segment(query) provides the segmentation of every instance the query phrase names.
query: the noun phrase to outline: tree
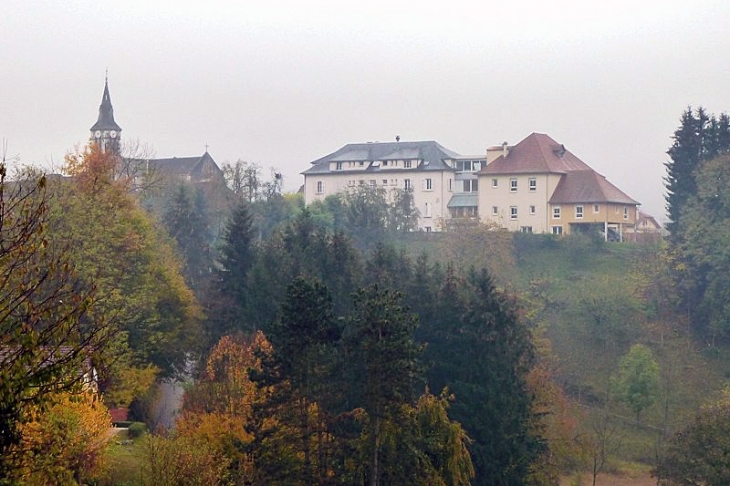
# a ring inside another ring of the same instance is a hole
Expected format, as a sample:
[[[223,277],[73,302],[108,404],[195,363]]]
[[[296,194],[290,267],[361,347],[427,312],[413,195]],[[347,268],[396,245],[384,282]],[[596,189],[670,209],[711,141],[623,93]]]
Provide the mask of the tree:
[[[61,393],[53,397],[54,404],[46,409],[34,408],[30,415],[33,419],[20,425],[22,439],[15,452],[19,454],[19,464],[13,475],[14,480],[32,484],[85,484],[100,477],[103,469],[105,448],[110,438],[109,431],[111,424],[111,418],[107,409],[93,390],[87,389],[77,394]]]
[[[367,466],[367,483],[373,486],[380,485],[383,471],[381,462],[386,429],[389,423],[398,423],[397,418],[402,406],[413,402],[415,387],[419,379],[419,368],[418,360],[422,348],[413,341],[413,333],[418,323],[417,318],[402,305],[402,296],[397,292],[380,289],[377,284],[354,293],[354,309],[348,320],[346,340],[349,360],[355,368],[353,380],[360,405],[368,416],[363,430],[367,439],[364,461]]]
[[[282,306],[281,317],[270,326],[267,334],[273,350],[262,362],[262,372],[258,374],[256,381],[261,387],[271,387],[273,393],[261,405],[260,412],[276,418],[279,427],[288,430],[285,439],[302,461],[283,473],[279,464],[256,464],[259,469],[279,469],[278,476],[288,478],[285,482],[301,481],[305,484],[321,483],[326,480],[328,469],[326,458],[331,455],[324,450],[327,440],[328,406],[337,393],[333,383],[333,367],[341,332],[334,319],[331,299],[327,288],[317,281],[298,277],[288,286],[286,298]],[[268,446],[263,440],[259,440],[258,447]]]
[[[80,278],[97,283],[98,297],[90,317],[94,319],[114,319],[121,324],[121,332],[114,344],[117,354],[131,353],[131,364],[140,368],[152,363],[160,369],[162,375],[169,376],[183,368],[199,333],[200,308],[181,274],[181,264],[167,235],[143,209],[134,194],[127,190],[126,181],[113,178],[118,157],[102,152],[93,144],[82,153],[68,155],[66,171],[74,177],[56,181],[51,188],[55,196],[50,206],[52,242],[68,242],[68,258],[84,263],[77,268]],[[98,363],[104,387],[114,372],[115,358]]]
[[[233,210],[223,231],[219,259],[219,266],[215,271],[215,280],[211,288],[209,299],[208,326],[208,338],[210,343],[214,343],[223,336],[238,331],[247,331],[256,330],[257,326],[256,321],[252,321],[247,313],[249,296],[248,275],[255,261],[256,255],[252,218],[248,203],[240,203]]]
[[[461,424],[471,439],[470,451],[476,472],[474,484],[503,485],[524,483],[530,471],[530,466],[539,456],[543,448],[540,437],[532,428],[532,397],[527,388],[527,376],[534,363],[534,352],[529,331],[519,317],[516,302],[507,295],[497,291],[487,270],[470,272],[466,279],[449,276],[448,268],[435,313],[436,320],[428,326],[432,330],[428,348],[433,350],[428,356],[433,365],[428,374],[430,385],[447,386],[456,399],[451,407],[453,418]]]
[[[635,344],[630,349],[628,353],[621,359],[619,372],[617,378],[617,387],[622,400],[627,403],[636,416],[638,422],[640,413],[654,403],[657,397],[659,384],[659,367],[650,349],[642,344]]]
[[[670,480],[672,484],[685,485],[700,485],[717,486],[730,484],[730,393],[727,389],[722,392],[721,398],[710,404],[698,413],[693,422],[689,424],[673,438],[664,457],[651,473],[659,479]]]
[[[213,241],[213,236],[208,224],[208,217],[202,192],[191,186],[180,184],[167,206],[163,220],[165,226],[169,234],[175,241],[184,263],[183,273],[189,286],[201,296],[208,283],[212,268],[211,246]]]
[[[21,439],[21,425],[29,420],[31,411],[41,409],[55,401],[56,393],[79,390],[92,357],[100,355],[114,333],[115,327],[105,318],[89,319],[89,312],[96,299],[96,286],[92,281],[81,279],[65,245],[51,241],[48,233],[51,194],[47,190],[47,178],[29,173],[12,182],[8,182],[6,165],[0,165],[0,481],[6,478],[17,456],[12,452]]]

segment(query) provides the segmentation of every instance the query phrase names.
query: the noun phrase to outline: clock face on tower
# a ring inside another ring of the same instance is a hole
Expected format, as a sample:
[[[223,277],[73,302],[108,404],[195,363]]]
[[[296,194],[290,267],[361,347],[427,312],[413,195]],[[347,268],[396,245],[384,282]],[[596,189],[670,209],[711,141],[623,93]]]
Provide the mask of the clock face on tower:
[[[94,134],[96,138],[100,138],[101,136],[101,132],[100,130],[96,130],[95,134]]]
[[[116,138],[117,134],[117,132],[113,130],[109,132],[111,133],[110,134],[111,138]]]

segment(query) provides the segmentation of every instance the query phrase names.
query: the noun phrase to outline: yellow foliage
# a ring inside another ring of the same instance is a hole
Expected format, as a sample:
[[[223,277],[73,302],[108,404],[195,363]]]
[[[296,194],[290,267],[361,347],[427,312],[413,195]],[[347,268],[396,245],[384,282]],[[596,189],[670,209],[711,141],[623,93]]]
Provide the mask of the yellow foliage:
[[[145,367],[123,366],[118,368],[113,378],[111,386],[105,393],[105,399],[106,403],[119,407],[129,407],[135,397],[140,397],[144,395],[155,382],[157,375],[160,370],[155,366],[150,364]]]
[[[35,409],[32,413],[32,420],[21,425],[22,440],[16,450],[19,458],[14,476],[25,484],[76,484],[85,483],[99,476],[102,472],[104,451],[110,437],[111,418],[107,409],[97,395],[89,389],[79,394],[62,393],[54,397],[54,404],[46,410]]]

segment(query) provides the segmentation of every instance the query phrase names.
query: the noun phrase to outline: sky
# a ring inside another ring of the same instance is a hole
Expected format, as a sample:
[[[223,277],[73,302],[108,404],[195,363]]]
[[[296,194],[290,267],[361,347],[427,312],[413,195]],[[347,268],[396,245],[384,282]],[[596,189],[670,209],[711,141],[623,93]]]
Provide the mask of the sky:
[[[208,150],[220,166],[240,159],[283,172],[286,191],[296,191],[310,162],[354,142],[435,140],[447,148],[464,155],[485,154],[486,147],[503,143],[515,144],[533,132],[546,133],[643,205],[641,209],[664,221],[664,162],[682,111],[702,105],[710,114],[730,111],[730,27],[730,1],[620,0],[597,2],[570,0],[455,1],[253,1],[119,0],[115,2],[44,0],[4,0],[0,6],[0,135],[7,145],[6,156],[17,163],[59,167],[65,154],[84,146],[97,116],[107,72],[116,121],[122,128],[122,139],[137,143],[156,157],[193,156]]]

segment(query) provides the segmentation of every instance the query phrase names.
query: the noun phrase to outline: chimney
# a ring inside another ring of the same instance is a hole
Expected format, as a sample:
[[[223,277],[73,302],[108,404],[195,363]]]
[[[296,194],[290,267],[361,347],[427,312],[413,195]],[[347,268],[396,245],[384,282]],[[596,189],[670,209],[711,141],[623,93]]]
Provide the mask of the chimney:
[[[502,144],[502,156],[506,158],[508,154],[508,142],[506,141],[505,140]]]

